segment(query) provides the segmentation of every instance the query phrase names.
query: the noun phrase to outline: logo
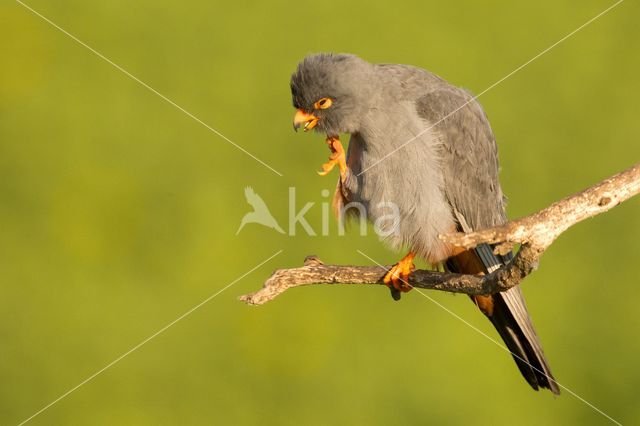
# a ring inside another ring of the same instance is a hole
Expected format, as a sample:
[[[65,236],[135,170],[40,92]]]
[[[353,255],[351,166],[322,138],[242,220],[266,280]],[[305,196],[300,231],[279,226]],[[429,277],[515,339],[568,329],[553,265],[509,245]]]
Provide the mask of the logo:
[[[254,209],[242,217],[240,225],[236,233],[237,236],[247,224],[258,224],[274,230],[281,234],[286,234],[290,236],[296,236],[298,225],[310,236],[317,236],[316,229],[309,222],[305,216],[317,204],[313,202],[307,202],[299,209],[296,199],[296,187],[288,187],[288,232],[285,232],[271,213],[264,200],[256,193],[252,187],[246,187],[244,193],[247,203]],[[344,220],[346,212],[355,213],[349,215],[358,218],[360,233],[361,237],[368,234],[367,219],[371,220],[374,232],[382,238],[399,234],[400,212],[397,204],[387,201],[382,201],[375,205],[372,211],[368,211],[366,205],[356,202],[350,202],[340,208],[337,223],[337,235],[341,236],[345,235],[345,227]],[[320,192],[324,200],[320,203],[321,213],[320,235],[325,236],[330,235],[330,209],[329,190],[325,189]]]
[[[246,224],[259,224],[275,230],[283,235],[285,232],[280,226],[269,210],[266,204],[260,196],[250,187],[246,187],[244,192],[247,203],[253,208],[253,211],[245,214],[241,221],[240,227],[236,233],[237,236]]]

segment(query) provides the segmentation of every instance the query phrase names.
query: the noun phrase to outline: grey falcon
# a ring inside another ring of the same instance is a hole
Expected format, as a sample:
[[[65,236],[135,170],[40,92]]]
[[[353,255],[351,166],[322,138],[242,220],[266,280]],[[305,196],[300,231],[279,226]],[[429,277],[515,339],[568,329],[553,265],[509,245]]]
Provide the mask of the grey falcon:
[[[499,169],[496,142],[485,112],[470,93],[421,68],[396,64],[372,64],[354,55],[323,53],[306,56],[298,65],[290,81],[293,104],[296,109],[294,128],[313,129],[326,135],[331,154],[328,162],[322,165],[322,176],[338,166],[340,175],[334,200],[335,208],[339,214],[345,214],[345,208],[355,201],[365,207],[367,220],[375,222],[388,212],[382,207],[392,203],[397,207],[400,217],[392,232],[383,232],[384,240],[395,249],[407,248],[409,252],[383,277],[395,299],[412,288],[405,281],[414,268],[413,262],[416,256],[433,265],[440,265],[452,272],[474,274],[491,272],[509,261],[513,256],[494,255],[492,247],[485,244],[469,251],[441,242],[438,235],[458,231],[467,232],[494,226],[506,222],[505,200],[498,177]],[[532,323],[520,287],[514,287],[504,293],[470,297],[492,323],[511,353],[520,372],[533,389],[546,388],[559,395],[559,387],[553,376]],[[340,134],[349,134],[350,138],[346,154],[340,140]]]

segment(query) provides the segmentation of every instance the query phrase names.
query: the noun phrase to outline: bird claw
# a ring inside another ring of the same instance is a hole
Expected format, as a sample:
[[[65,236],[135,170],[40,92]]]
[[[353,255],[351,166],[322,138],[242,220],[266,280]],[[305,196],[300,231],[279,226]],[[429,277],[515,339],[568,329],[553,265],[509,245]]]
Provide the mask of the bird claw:
[[[336,165],[339,167],[340,175],[342,180],[344,181],[346,177],[347,168],[346,161],[346,157],[344,149],[338,137],[328,137],[326,141],[331,151],[331,154],[328,161],[322,165],[322,171],[317,171],[320,176],[326,176],[330,171],[334,169]]]
[[[410,252],[389,270],[384,277],[383,281],[388,287],[392,287],[399,292],[409,292],[413,287],[408,282],[408,277],[415,268],[413,261],[415,254]]]

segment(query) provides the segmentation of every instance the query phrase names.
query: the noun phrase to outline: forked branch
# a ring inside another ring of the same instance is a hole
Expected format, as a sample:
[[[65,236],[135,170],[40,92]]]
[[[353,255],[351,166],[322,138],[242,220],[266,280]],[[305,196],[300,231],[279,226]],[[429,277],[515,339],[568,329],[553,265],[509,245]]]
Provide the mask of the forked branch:
[[[521,244],[520,250],[509,264],[487,275],[466,275],[416,269],[409,277],[409,284],[414,287],[474,295],[495,293],[506,290],[518,284],[537,267],[539,259],[556,238],[574,224],[607,211],[624,201],[640,193],[640,163],[629,169],[611,177],[583,191],[559,201],[544,209],[529,216],[508,222],[503,225],[466,234],[462,233],[447,234],[440,237],[444,242],[469,249],[483,243],[496,244],[496,252],[509,251],[515,244]],[[259,291],[239,297],[246,303],[256,305],[266,303],[292,287],[316,284],[383,284],[382,279],[389,267],[377,266],[325,265],[317,257],[309,256],[302,267],[276,270]]]

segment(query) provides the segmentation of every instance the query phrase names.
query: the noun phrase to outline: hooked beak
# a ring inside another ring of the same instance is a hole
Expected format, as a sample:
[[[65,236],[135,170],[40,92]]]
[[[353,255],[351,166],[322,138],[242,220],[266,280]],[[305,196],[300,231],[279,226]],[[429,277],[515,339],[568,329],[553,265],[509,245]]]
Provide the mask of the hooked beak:
[[[299,108],[294,116],[293,127],[296,132],[300,126],[304,125],[303,129],[305,132],[312,129],[318,124],[319,118],[312,114],[306,112]]]

